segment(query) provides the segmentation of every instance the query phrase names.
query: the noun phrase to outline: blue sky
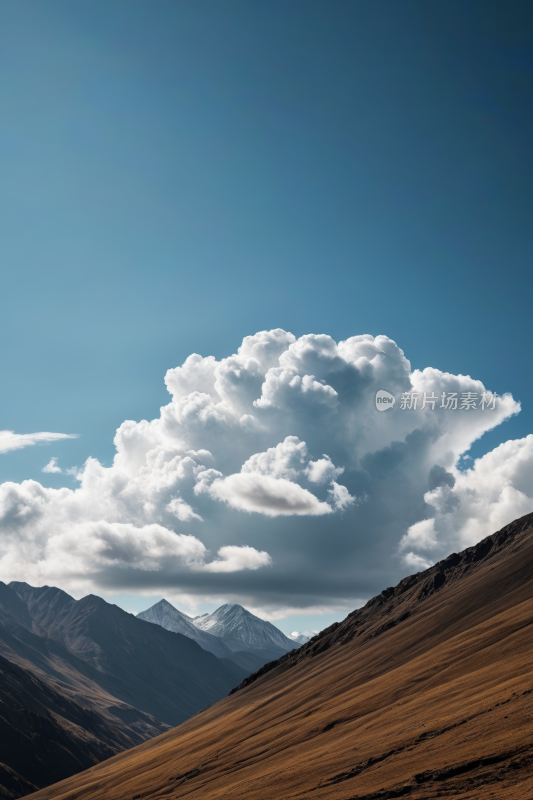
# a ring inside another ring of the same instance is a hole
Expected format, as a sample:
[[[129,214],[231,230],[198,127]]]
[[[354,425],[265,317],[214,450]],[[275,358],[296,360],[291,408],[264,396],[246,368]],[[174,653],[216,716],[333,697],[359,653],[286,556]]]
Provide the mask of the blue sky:
[[[93,456],[109,467],[114,454],[113,435],[123,420],[155,419],[169,399],[162,377],[194,352],[219,359],[235,353],[244,336],[279,327],[296,335],[326,333],[338,341],[357,334],[386,335],[398,343],[414,367],[472,376],[497,393],[511,392],[523,410],[473,445],[471,453],[479,457],[502,442],[530,434],[533,423],[530,316],[533,200],[532,15],[530,3],[452,2],[281,2],[92,0],[88,2],[5,0],[0,10],[0,98],[2,314],[0,318],[3,385],[0,428],[23,433],[51,431],[80,434],[78,438],[1,454],[0,481],[37,480],[46,487],[73,486],[71,476],[40,472],[53,455],[65,470]]]

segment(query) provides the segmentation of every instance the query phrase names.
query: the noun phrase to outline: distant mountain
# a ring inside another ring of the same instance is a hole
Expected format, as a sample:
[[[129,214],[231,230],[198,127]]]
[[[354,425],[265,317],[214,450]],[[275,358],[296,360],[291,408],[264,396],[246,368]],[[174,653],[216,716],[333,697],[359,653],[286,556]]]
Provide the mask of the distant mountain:
[[[238,604],[225,604],[212,613],[196,617],[193,621],[197,628],[221,638],[226,645],[234,652],[247,651],[266,658],[276,658],[294,648],[295,643],[269,622],[262,620]]]
[[[203,649],[192,639],[137,618],[93,595],[78,601],[56,587],[33,587],[23,582],[14,582],[8,586],[0,582],[0,778],[0,798],[15,798],[86,768],[168,730],[224,696],[255,668],[246,669],[227,658],[220,659]]]
[[[309,630],[301,632],[296,631],[292,632],[289,636],[291,640],[300,645],[305,644],[312,638],[320,632],[319,630]]]
[[[195,641],[205,650],[220,658],[228,658],[232,652],[220,638],[204,631],[193,624],[192,618],[177,609],[164,599],[147,609],[137,614],[137,618],[149,622],[160,625],[167,630],[181,634]],[[252,667],[251,671],[256,671]]]

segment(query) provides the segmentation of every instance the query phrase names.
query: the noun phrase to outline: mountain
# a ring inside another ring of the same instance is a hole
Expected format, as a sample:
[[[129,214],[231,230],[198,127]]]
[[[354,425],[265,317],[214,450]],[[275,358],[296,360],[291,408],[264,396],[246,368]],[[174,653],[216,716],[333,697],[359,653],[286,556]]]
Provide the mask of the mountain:
[[[197,628],[220,638],[232,652],[247,651],[266,658],[277,658],[288,651],[294,649],[295,644],[272,624],[259,618],[239,605],[235,604],[225,604],[211,614],[205,614],[192,620]]]
[[[167,730],[169,726],[116,698],[102,688],[98,671],[61,644],[48,637],[33,619],[26,604],[13,589],[0,582],[0,758],[0,798],[16,798],[75,773]]]
[[[37,790],[39,786],[48,785],[92,766],[124,749],[118,744],[110,721],[74,700],[49,682],[40,680],[30,671],[22,668],[0,656],[0,684],[1,688],[0,717],[1,764],[0,769],[0,797],[16,798]]]
[[[268,800],[272,798],[362,800],[457,798],[464,800],[522,800],[533,797],[533,716],[532,712],[533,614],[533,514],[529,514],[475,545],[401,581],[291,653],[245,680],[231,695],[158,738],[32,796],[32,800],[107,800],[164,798],[195,800]]]
[[[204,649],[223,659],[227,658],[250,672],[254,672],[267,662],[278,657],[294,647],[295,643],[270,623],[264,621],[247,611],[240,605],[224,605],[211,614],[205,614],[192,618],[180,611],[164,599],[145,611],[138,613],[136,618],[157,624],[170,631],[178,632],[194,640]]]
[[[56,587],[33,587],[23,582],[14,582],[8,586],[0,581],[0,742],[0,798],[14,798],[80,771],[169,729],[224,696],[250,672],[229,659],[218,659],[189,638],[141,620],[96,596],[90,595],[78,601]]]
[[[321,631],[315,630],[301,632],[295,631],[290,634],[288,638],[289,638],[294,642],[299,645],[305,644],[312,638]]]
[[[242,670],[232,662],[223,663],[189,638],[139,619],[95,595],[89,595],[78,601],[57,589],[48,587],[35,588],[21,583],[9,584],[26,603],[31,617],[48,638],[59,643],[95,669],[101,686],[120,700],[142,710],[168,725],[176,725],[195,713],[201,708],[214,702],[233,687]]]
[[[267,663],[270,659],[266,651],[261,655],[247,651],[236,651],[230,654],[230,660],[237,664],[244,669],[250,674],[254,673]]]
[[[160,625],[167,630],[179,633],[195,641],[205,650],[220,658],[227,658],[231,656],[231,651],[220,638],[204,631],[194,625],[192,619],[163,599],[145,611],[138,613],[136,618]]]

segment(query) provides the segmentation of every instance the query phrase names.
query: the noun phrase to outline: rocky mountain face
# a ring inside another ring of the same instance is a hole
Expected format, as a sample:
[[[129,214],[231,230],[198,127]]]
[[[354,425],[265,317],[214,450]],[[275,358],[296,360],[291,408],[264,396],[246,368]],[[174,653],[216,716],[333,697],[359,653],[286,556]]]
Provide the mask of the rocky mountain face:
[[[136,618],[160,625],[167,630],[181,634],[195,641],[205,650],[220,658],[226,658],[231,657],[231,651],[220,637],[214,636],[202,630],[194,625],[192,619],[163,599],[145,611],[138,613]]]
[[[264,657],[277,658],[282,654],[294,649],[295,643],[272,624],[259,618],[239,605],[235,604],[225,604],[211,614],[206,614],[194,619],[194,624],[201,630],[218,637],[234,652],[245,651]]]
[[[533,514],[529,514],[470,548],[383,591],[364,606],[244,681],[232,694],[167,733],[35,795],[31,800],[100,800],[105,786],[105,800],[122,800],[126,797],[202,800],[270,800],[274,798],[356,800],[459,798],[465,800],[523,800],[533,796],[533,716],[532,712],[533,616]]]
[[[90,595],[78,601],[55,587],[33,587],[17,581],[7,586],[0,582],[0,734],[4,743],[0,756],[0,798],[19,798],[32,789],[63,778],[150,738],[183,721],[224,696],[250,672],[228,659],[219,659],[185,636],[141,620],[96,596]]]

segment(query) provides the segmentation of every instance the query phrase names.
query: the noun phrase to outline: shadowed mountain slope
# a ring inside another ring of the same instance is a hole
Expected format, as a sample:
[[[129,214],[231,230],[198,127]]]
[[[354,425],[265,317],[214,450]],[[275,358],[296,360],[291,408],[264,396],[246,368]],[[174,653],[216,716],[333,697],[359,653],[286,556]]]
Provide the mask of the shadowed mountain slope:
[[[0,582],[0,655],[32,676],[52,686],[66,701],[73,700],[103,717],[104,727],[107,731],[103,736],[103,741],[119,750],[130,747],[156,735],[169,727],[153,717],[119,700],[101,686],[102,672],[62,644],[49,636],[32,618],[27,605],[11,588]],[[127,716],[127,726],[123,722]]]
[[[35,675],[0,656],[0,758],[4,763],[0,765],[0,797],[16,798],[87,768],[119,752],[124,748],[110,743],[118,739],[112,725],[101,715],[94,710],[84,707],[49,683],[38,679]]]
[[[455,797],[464,800],[524,800],[533,796],[533,517],[531,513],[471,548],[399,583],[298,649],[244,682],[239,690],[168,733],[32,796],[33,800],[125,800],[165,798],[255,800],[283,799],[386,800],[400,796],[421,800]]]
[[[34,623],[47,638],[60,645],[93,669],[91,675],[100,687],[116,698],[149,714],[169,725],[179,724],[202,708],[216,701],[242,680],[246,672],[231,661],[222,661],[204,650],[194,641],[178,633],[169,632],[160,626],[143,621],[94,595],[89,595],[77,601],[52,586],[36,589],[25,584],[13,583],[12,587],[28,604],[28,609]],[[50,598],[54,606],[50,611]]]
[[[260,656],[254,653],[246,651],[237,651],[230,654],[230,660],[237,664],[250,673],[254,673],[263,667],[265,663],[269,660],[266,655]]]
[[[55,587],[32,587],[24,583],[12,583],[9,587],[0,582],[0,798],[15,798],[72,774],[159,734],[224,696],[250,672],[228,659],[219,659],[188,638],[140,620],[93,595],[78,601]]]
[[[148,609],[137,614],[137,618],[159,625],[170,631],[180,633],[197,642],[202,648],[220,658],[227,658],[231,656],[231,650],[224,644],[223,640],[206,632],[195,626],[191,618],[181,612],[164,599]]]
[[[168,726],[151,716],[122,702],[102,689],[97,682],[99,672],[46,635],[34,622],[24,601],[9,587],[0,582],[0,711],[0,798],[18,798],[38,788],[66,777],[167,730]]]

